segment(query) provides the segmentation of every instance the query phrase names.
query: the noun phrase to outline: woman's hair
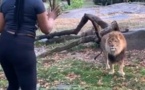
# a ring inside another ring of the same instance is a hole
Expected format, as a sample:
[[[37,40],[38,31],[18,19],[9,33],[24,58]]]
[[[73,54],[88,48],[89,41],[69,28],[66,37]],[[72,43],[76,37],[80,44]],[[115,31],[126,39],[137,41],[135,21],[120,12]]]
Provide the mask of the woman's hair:
[[[14,17],[14,21],[17,25],[17,29],[16,31],[17,33],[20,28],[23,22],[24,18],[24,0],[16,0],[15,4]]]

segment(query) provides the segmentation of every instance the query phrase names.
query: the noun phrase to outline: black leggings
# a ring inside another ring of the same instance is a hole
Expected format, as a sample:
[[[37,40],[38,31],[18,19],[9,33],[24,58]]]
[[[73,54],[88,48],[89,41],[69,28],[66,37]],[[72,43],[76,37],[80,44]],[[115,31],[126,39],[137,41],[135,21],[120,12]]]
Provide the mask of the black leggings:
[[[36,74],[36,57],[34,51],[34,38],[26,36],[15,36],[7,32],[3,32],[0,37],[0,63],[4,71],[6,77],[8,81],[8,89],[6,90],[19,90],[17,89],[21,88],[21,90],[36,90],[36,81],[37,83]]]

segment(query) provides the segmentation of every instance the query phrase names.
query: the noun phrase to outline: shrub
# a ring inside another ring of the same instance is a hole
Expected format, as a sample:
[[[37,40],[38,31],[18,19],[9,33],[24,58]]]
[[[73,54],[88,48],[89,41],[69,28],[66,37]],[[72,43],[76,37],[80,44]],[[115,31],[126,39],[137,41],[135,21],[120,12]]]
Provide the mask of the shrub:
[[[84,3],[84,0],[71,0],[71,5],[69,7],[68,5],[64,7],[66,7],[66,9],[73,9],[82,7]]]
[[[71,5],[71,7],[75,8],[79,8],[82,7],[83,3],[84,5],[84,0],[72,0]]]

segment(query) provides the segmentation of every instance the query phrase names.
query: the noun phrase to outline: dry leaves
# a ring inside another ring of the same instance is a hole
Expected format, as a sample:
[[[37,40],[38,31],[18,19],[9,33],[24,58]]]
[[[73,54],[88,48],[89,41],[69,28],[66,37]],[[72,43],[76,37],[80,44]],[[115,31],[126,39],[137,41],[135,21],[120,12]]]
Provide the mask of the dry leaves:
[[[67,76],[66,74],[66,79],[71,80],[69,81],[73,81],[75,79],[80,77],[81,76],[77,75],[73,72],[71,74],[70,72]]]

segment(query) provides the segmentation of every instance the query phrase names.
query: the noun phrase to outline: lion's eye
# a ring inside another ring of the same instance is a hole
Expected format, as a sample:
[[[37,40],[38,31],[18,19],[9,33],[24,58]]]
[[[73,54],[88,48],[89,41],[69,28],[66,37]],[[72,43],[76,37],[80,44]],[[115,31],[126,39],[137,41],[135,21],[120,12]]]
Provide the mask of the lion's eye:
[[[111,44],[111,41],[109,41],[109,44]]]

